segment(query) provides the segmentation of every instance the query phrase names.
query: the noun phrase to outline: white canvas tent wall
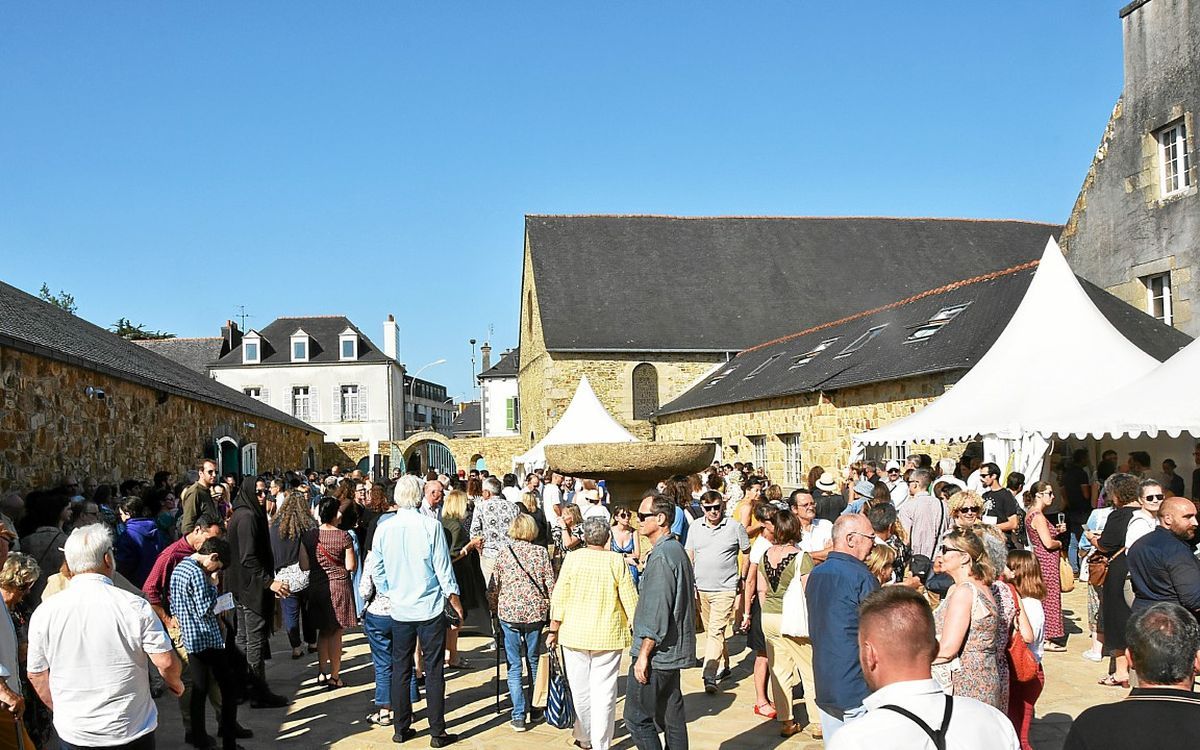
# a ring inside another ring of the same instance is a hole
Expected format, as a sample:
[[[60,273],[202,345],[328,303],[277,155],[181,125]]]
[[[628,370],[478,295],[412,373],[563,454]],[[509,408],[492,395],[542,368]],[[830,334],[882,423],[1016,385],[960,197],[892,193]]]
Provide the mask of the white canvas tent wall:
[[[1072,272],[1056,242],[1051,237],[1023,299],[1011,319],[989,350],[950,390],[918,412],[880,428],[854,436],[855,454],[862,454],[864,445],[914,443],[966,442],[981,437],[984,443],[985,458],[1008,470],[1020,470],[1028,477],[1039,477],[1048,440],[1040,434],[1046,415],[1061,410],[1063,404],[1091,401],[1154,370],[1159,363],[1119,333],[1091,301]],[[1089,352],[1103,353],[1104,366],[1085,366],[1079,361],[1064,355],[1062,331],[1070,331],[1072,340],[1087,342]]]
[[[534,446],[524,454],[514,459],[514,471],[528,472],[546,466],[545,445],[592,443],[637,442],[637,438],[617,422],[599,401],[586,376],[583,376],[569,405],[554,427]]]

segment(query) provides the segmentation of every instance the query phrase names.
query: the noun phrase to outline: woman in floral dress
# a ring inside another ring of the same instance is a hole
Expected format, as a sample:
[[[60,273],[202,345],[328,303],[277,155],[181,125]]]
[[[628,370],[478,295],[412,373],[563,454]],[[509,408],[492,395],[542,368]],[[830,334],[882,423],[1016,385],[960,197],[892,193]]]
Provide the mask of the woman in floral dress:
[[[940,648],[933,664],[934,676],[951,695],[975,698],[1000,710],[1006,710],[1007,706],[1000,707],[998,616],[997,606],[989,588],[995,574],[980,536],[969,529],[960,529],[951,532],[942,539],[937,554],[941,569],[952,577],[955,582],[934,614]]]

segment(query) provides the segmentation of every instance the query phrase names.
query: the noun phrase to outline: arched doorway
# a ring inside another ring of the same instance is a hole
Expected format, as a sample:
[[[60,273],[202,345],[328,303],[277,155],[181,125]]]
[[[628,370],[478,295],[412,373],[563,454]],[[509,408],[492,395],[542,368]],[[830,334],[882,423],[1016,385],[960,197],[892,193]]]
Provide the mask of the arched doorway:
[[[238,444],[232,437],[226,436],[217,439],[218,457],[218,471],[221,476],[230,473],[241,476],[240,451]]]
[[[425,431],[412,436],[401,444],[399,448],[405,470],[410,473],[422,474],[431,470],[452,475],[457,471],[456,461],[452,451],[444,436],[432,431]]]
[[[486,460],[484,458],[481,454],[475,453],[470,460],[469,468],[475,470],[482,470],[487,468]]]

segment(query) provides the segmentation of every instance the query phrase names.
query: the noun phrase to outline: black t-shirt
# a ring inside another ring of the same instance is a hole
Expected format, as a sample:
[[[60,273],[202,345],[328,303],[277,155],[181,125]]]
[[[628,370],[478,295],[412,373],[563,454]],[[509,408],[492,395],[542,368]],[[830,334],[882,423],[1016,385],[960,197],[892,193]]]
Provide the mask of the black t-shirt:
[[[1083,494],[1082,487],[1091,483],[1086,470],[1081,467],[1073,466],[1065,470],[1062,480],[1063,488],[1066,498],[1068,511],[1077,515],[1089,515],[1091,509],[1090,504]]]
[[[835,522],[847,505],[845,498],[839,494],[822,492],[818,490],[814,492],[816,516],[832,523]],[[819,496],[817,492],[821,492]]]
[[[994,516],[997,523],[1006,523],[1011,516],[1016,515],[1020,518],[1023,514],[1021,509],[1013,495],[1009,490],[1002,488],[997,490],[988,491],[983,494],[984,504],[981,516]],[[1020,529],[1019,525],[1017,532],[1005,532],[1010,549],[1017,547]]]
[[[1117,703],[1094,706],[1081,713],[1071,726],[1063,746],[1064,750],[1097,750],[1111,748],[1147,747],[1158,750],[1193,749],[1200,745],[1200,696],[1189,691],[1157,687],[1133,689],[1128,698]]]

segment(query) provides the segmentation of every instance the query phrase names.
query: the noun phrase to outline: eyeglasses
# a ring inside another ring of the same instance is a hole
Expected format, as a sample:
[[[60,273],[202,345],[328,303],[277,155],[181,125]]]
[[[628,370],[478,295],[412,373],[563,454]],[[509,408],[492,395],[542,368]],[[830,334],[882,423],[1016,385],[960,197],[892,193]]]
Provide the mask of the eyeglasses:
[[[720,504],[715,504],[711,505],[701,505],[704,511],[708,512],[716,510],[720,510],[721,506]]]
[[[218,471],[214,470],[206,470],[201,473],[208,475],[216,475]]]
[[[977,514],[980,512],[981,508],[977,506],[971,506],[967,507],[961,507],[957,512],[964,514]]]
[[[991,476],[990,473],[986,472],[979,472],[979,476],[982,478]]]
[[[1036,495],[1043,495],[1054,496],[1055,493],[1051,490],[1047,490],[1040,492],[1036,493]]]
[[[945,545],[940,546],[940,554],[944,555],[953,552],[958,552],[964,554],[968,554],[965,552],[957,548],[951,546]]]
[[[638,512],[637,514],[639,521],[644,521],[656,516],[657,514],[653,512],[648,513],[644,513]]]
[[[875,536],[871,534],[867,534],[859,532],[849,532],[847,536],[849,537],[858,536],[862,537],[871,541],[873,545],[875,541]]]
[[[1161,501],[1165,498],[1165,494],[1150,494],[1148,495],[1144,495],[1142,499],[1150,502]]]

